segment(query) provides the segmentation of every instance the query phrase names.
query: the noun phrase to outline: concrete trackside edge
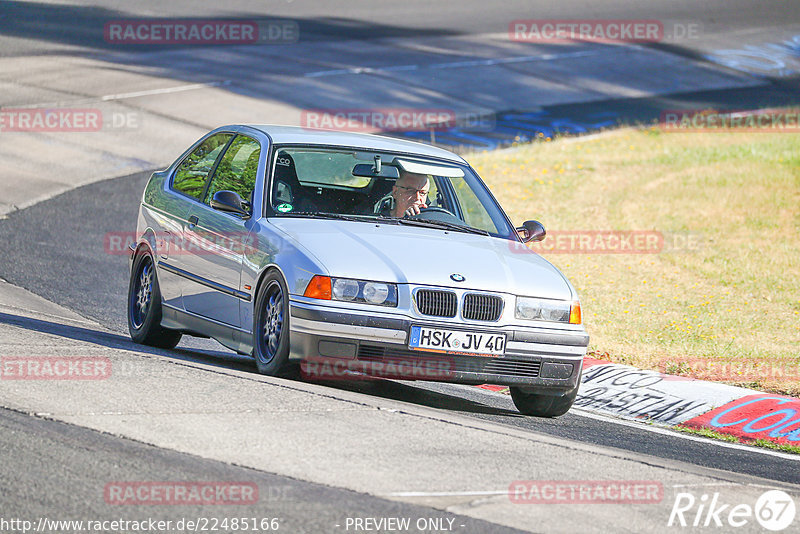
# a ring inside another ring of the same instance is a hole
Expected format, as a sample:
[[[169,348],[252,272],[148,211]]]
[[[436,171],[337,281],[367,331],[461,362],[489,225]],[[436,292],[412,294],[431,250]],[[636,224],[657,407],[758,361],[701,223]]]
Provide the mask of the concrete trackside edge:
[[[586,357],[579,391],[574,407],[587,411],[665,427],[679,426],[697,429],[707,429],[734,436],[743,441],[765,440],[784,445],[800,446],[800,399],[783,395],[771,394],[741,387],[658,372]],[[508,394],[508,386],[485,384],[476,387],[492,392]]]
[[[664,426],[678,425],[693,428],[707,428],[720,433],[733,435],[745,441],[763,439],[786,445],[800,445],[800,399],[779,395],[775,395],[735,386],[666,374],[586,357],[583,377],[575,406],[588,410],[634,420],[638,420]]]

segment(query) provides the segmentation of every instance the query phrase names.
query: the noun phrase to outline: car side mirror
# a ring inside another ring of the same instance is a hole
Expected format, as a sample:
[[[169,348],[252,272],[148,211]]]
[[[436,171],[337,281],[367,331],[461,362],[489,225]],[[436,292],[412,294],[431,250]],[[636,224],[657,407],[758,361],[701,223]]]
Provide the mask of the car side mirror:
[[[250,215],[249,210],[250,206],[248,202],[243,201],[239,194],[233,191],[226,190],[222,190],[215,193],[210,201],[210,205],[212,209],[229,213],[233,213],[244,217]]]
[[[523,223],[522,227],[515,228],[520,239],[525,243],[533,241],[542,241],[546,235],[546,231],[543,225],[539,222],[535,220],[528,220]]]

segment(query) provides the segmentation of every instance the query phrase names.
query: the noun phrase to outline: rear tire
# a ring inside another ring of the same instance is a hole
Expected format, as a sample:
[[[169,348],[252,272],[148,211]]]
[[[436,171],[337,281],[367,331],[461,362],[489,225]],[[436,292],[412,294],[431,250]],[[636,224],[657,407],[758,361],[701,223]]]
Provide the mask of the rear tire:
[[[288,290],[280,274],[276,271],[270,271],[265,277],[260,287],[256,300],[253,333],[253,353],[259,373],[272,376],[282,375],[286,371],[290,347],[289,338],[289,313]]]
[[[577,385],[575,389],[562,396],[531,393],[524,392],[523,388],[511,386],[509,389],[513,402],[521,414],[540,417],[557,417],[567,413],[572,406],[577,396],[580,382],[580,376]]]
[[[166,329],[161,326],[162,311],[161,304],[161,296],[152,256],[148,253],[137,254],[134,260],[129,283],[128,306],[128,321],[130,336],[135,343],[169,349],[174,348],[179,342],[182,336],[181,332]]]

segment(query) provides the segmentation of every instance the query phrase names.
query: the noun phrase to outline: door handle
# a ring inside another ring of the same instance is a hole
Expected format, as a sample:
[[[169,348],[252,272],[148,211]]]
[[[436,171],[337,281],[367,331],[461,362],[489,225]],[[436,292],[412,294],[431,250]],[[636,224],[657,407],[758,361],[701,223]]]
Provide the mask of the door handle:
[[[199,220],[197,216],[191,215],[188,219],[189,226],[190,228],[194,228],[199,222]]]

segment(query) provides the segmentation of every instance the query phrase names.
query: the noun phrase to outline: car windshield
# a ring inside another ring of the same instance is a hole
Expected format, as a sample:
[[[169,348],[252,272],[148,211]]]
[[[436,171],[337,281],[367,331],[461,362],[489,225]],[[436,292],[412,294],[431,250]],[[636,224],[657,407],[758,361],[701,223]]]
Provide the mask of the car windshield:
[[[271,216],[284,217],[338,218],[354,221],[382,222],[413,226],[428,226],[513,239],[514,230],[481,181],[468,166],[389,153],[300,147],[280,147],[275,152],[269,197]]]

